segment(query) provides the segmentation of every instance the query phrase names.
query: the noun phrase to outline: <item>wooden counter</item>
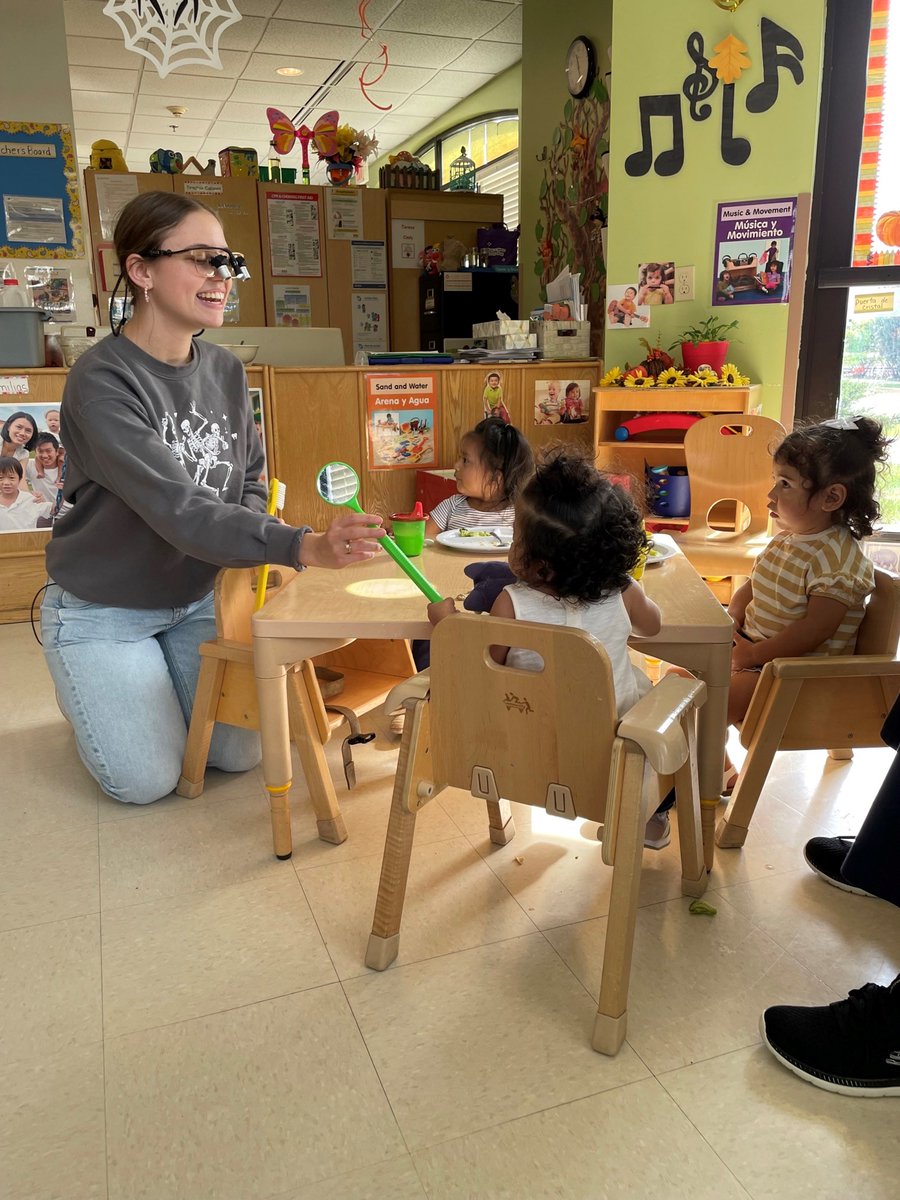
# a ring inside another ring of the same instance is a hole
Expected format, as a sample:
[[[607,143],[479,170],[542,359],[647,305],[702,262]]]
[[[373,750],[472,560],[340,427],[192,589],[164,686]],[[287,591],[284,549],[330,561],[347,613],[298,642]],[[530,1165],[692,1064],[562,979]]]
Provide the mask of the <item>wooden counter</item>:
[[[471,365],[410,366],[402,369],[361,367],[283,368],[252,364],[247,370],[249,387],[262,388],[269,471],[286,485],[285,520],[323,529],[337,514],[316,495],[315,483],[319,467],[336,458],[351,464],[361,474],[361,504],[383,515],[409,510],[415,501],[415,466],[453,467],[461,436],[482,419],[484,379],[491,367]],[[434,374],[438,462],[394,469],[368,470],[366,427],[366,375],[378,371],[393,374]],[[535,426],[533,419],[535,381],[568,378],[590,381],[585,396],[597,385],[601,364],[596,361],[497,364],[503,380],[503,398],[512,420],[535,448],[554,440],[573,440],[589,445],[594,437],[592,418],[580,425]],[[27,619],[33,597],[46,580],[44,553],[49,531],[0,534],[0,623]],[[29,381],[28,395],[4,398],[27,410],[29,400],[36,404],[59,404],[67,375],[66,369],[40,369],[28,371],[3,370],[0,374],[25,375]]]

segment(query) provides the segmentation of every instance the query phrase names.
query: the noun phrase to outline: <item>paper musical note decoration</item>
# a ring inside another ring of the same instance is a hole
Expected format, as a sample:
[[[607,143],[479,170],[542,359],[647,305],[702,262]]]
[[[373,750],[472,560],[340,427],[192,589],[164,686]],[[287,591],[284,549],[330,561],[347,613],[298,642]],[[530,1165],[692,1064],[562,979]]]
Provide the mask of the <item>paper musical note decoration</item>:
[[[319,152],[324,156],[334,153],[337,148],[335,136],[339,119],[338,111],[331,110],[323,114],[316,122],[312,129],[304,125],[295,128],[291,119],[278,109],[270,107],[266,109],[272,135],[272,144],[277,154],[286,155],[290,152],[295,141],[300,141],[304,168],[308,166],[308,145],[310,140],[314,140]]]

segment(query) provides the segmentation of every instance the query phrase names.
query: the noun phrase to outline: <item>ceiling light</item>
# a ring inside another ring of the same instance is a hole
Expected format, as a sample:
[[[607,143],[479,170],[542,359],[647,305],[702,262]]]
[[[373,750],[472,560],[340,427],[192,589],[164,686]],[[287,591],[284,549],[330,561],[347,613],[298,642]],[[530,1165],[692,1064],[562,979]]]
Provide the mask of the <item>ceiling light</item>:
[[[276,69],[276,73],[282,76],[295,77],[303,74],[303,70],[295,67],[280,67]]]

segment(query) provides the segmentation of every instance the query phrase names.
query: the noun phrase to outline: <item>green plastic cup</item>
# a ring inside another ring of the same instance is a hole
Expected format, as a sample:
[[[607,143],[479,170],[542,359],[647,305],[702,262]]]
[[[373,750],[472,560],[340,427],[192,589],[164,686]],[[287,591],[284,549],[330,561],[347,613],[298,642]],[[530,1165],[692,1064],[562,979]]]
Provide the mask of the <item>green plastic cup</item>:
[[[393,514],[391,519],[393,527],[393,537],[397,544],[409,558],[421,555],[424,546],[425,530],[425,519],[412,517],[407,514]]]

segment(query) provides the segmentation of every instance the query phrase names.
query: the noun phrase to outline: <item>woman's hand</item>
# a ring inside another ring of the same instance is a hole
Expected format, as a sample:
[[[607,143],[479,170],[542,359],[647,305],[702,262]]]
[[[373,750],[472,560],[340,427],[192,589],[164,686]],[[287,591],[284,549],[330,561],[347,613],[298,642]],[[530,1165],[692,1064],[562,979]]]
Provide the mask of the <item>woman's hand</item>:
[[[385,534],[382,518],[375,514],[353,514],[339,517],[322,533],[311,532],[304,535],[300,544],[299,560],[301,565],[337,569],[372,558],[381,549],[377,539]]]
[[[427,612],[428,618],[431,624],[436,626],[439,622],[454,613],[459,612],[453,598],[447,598],[441,601],[429,603],[427,607]]]

